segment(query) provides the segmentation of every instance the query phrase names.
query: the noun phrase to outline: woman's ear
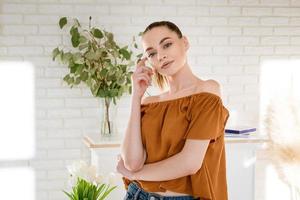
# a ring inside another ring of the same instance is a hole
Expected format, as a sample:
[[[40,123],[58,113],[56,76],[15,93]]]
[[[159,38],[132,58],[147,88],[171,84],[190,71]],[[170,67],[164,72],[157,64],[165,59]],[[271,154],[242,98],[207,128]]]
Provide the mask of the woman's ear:
[[[183,41],[184,47],[186,51],[189,49],[189,42],[186,36],[183,36],[183,39],[182,37]]]

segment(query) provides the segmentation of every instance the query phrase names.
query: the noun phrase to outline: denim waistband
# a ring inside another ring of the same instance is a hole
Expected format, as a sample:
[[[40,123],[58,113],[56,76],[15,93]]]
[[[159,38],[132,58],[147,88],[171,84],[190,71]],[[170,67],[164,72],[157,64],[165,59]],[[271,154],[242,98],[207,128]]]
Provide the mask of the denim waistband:
[[[123,199],[126,200],[194,200],[193,196],[164,196],[150,192],[148,192],[139,187],[137,183],[133,182],[131,182],[128,187],[127,193],[125,198]]]

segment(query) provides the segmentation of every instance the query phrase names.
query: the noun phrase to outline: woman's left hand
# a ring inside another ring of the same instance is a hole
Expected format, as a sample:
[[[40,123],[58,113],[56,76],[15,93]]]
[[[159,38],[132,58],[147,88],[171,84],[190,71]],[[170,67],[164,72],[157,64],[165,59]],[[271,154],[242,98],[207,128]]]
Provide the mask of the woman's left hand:
[[[124,162],[121,156],[122,155],[118,155],[118,162],[116,168],[117,172],[118,172],[128,179],[131,180],[135,179],[133,177],[134,173],[130,171],[125,167]]]

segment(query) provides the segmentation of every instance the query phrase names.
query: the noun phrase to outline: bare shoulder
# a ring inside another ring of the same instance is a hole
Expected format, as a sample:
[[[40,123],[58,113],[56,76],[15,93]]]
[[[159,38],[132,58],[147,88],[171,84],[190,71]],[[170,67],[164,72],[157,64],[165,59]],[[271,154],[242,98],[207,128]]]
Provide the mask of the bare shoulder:
[[[141,103],[142,104],[146,104],[151,103],[157,101],[158,97],[159,96],[149,96],[142,98]]]
[[[221,88],[220,84],[216,81],[212,79],[208,79],[210,80],[203,81],[202,86],[203,92],[207,92],[212,93],[218,96],[221,96]]]

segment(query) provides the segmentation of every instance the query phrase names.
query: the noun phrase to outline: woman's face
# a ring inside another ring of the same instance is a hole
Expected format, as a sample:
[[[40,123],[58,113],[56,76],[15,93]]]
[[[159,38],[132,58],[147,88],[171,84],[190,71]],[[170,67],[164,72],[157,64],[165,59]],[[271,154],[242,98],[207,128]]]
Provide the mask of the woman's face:
[[[184,66],[186,62],[186,53],[188,49],[189,45],[187,40],[185,36],[179,38],[176,32],[172,31],[166,27],[160,26],[161,27],[156,27],[145,33],[142,38],[142,42],[144,53],[152,67],[159,73],[163,75],[170,75],[174,74]]]

